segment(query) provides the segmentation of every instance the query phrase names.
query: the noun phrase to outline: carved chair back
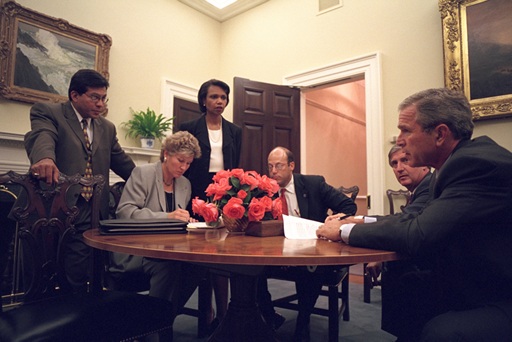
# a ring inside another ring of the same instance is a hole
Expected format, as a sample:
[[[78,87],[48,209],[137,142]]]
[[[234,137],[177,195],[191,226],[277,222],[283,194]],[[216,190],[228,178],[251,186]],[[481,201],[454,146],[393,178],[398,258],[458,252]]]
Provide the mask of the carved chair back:
[[[390,209],[390,214],[392,215],[399,211],[398,209],[402,210],[409,202],[411,198],[411,193],[407,190],[395,190],[389,189],[385,192],[388,198]]]
[[[90,200],[91,204],[90,208],[91,212],[90,219],[86,224],[91,227],[98,227],[99,221],[99,202],[104,184],[104,177],[98,174],[92,178],[85,178],[80,175],[68,176],[61,173],[57,184],[49,185],[36,179],[30,174],[20,174],[10,171],[0,176],[0,184],[16,184],[20,186],[20,193],[10,213],[10,217],[18,223],[17,234],[20,244],[23,267],[23,280],[25,291],[23,302],[28,302],[69,292],[71,289],[64,272],[63,255],[65,242],[73,234],[79,234],[83,233],[76,226],[77,220],[80,216],[80,210],[76,204],[79,198],[82,186],[89,186],[93,188],[93,195]]]
[[[116,218],[116,214],[115,214],[126,182],[122,181],[120,181],[113,184],[109,187],[109,215],[111,219],[115,219]]]
[[[338,189],[340,191],[344,194],[351,198],[354,202],[355,201],[359,192],[359,187],[356,185],[349,187],[340,186]]]

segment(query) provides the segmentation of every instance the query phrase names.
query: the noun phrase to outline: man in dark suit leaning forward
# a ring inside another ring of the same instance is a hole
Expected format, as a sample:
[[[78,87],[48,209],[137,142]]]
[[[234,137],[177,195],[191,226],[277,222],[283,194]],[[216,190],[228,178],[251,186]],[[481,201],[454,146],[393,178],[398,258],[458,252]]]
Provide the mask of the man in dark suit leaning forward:
[[[270,152],[268,159],[269,176],[277,181],[281,189],[280,193],[284,192],[286,201],[283,205],[283,213],[294,216],[298,216],[308,219],[322,222],[327,218],[329,208],[335,213],[355,214],[357,208],[355,203],[347,196],[325,182],[324,176],[293,174],[295,165],[293,153],[284,147],[277,147]],[[268,272],[290,272],[295,275],[299,307],[294,340],[298,341],[309,340],[309,324],[310,316],[322,288],[322,278],[320,273],[329,267],[318,267],[316,272],[309,272],[306,267],[291,267],[284,270],[280,268],[270,268]],[[264,318],[272,327],[277,328],[283,323],[284,318],[275,312],[271,302],[271,298],[268,292],[266,278],[262,278],[259,283],[258,298],[260,309]]]
[[[316,231],[319,237],[362,247],[397,251],[404,255],[432,264],[431,272],[419,282],[409,284],[402,292],[407,312],[403,315],[402,330],[396,335],[403,341],[507,341],[512,335],[512,270],[510,263],[512,256],[512,153],[497,144],[486,135],[472,139],[473,127],[471,106],[462,93],[442,88],[422,91],[407,98],[399,106],[398,127],[400,131],[397,143],[407,155],[411,166],[430,166],[435,168],[430,187],[431,198],[423,209],[416,213],[391,216],[373,223],[365,223],[353,218],[341,221],[329,220]]]
[[[109,170],[111,169],[126,181],[135,165],[132,160],[121,147],[118,141],[114,124],[103,117],[106,110],[108,81],[95,70],[83,69],[76,72],[71,79],[68,92],[69,101],[59,104],[36,103],[30,110],[31,131],[25,135],[25,146],[31,165],[30,169],[33,175],[49,184],[57,183],[60,171],[66,175],[85,174],[89,155],[91,156],[92,175],[100,174],[104,176],[106,184],[101,195],[101,218],[108,219],[109,181]],[[91,248],[82,241],[82,232],[90,228],[90,206],[87,199],[77,193],[75,201],[80,210],[76,226],[80,232],[72,237],[65,253],[64,263],[67,276],[71,283],[79,288],[85,285],[89,278],[88,269]],[[87,130],[87,140],[83,129]]]

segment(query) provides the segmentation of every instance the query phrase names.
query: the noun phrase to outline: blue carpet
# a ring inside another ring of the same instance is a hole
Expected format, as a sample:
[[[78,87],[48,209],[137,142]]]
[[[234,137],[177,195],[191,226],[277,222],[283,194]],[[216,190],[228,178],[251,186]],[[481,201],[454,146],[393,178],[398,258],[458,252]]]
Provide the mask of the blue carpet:
[[[340,327],[339,340],[356,342],[367,341],[396,341],[395,337],[385,332],[380,329],[381,316],[381,295],[380,288],[371,289],[371,303],[364,303],[363,298],[363,288],[362,284],[350,283],[349,293],[350,315],[350,321],[346,322],[340,319]],[[174,327],[174,342],[207,341],[207,338],[197,338],[197,319],[186,315],[180,315],[176,320]],[[327,341],[328,337],[328,319],[321,316],[311,315],[310,334],[312,342],[323,341]],[[277,332],[278,339],[284,342],[291,341],[294,332],[296,312],[284,309],[277,309],[286,319],[285,323],[280,328]],[[269,290],[275,297],[288,294],[295,290],[293,282],[269,279]],[[195,293],[186,306],[197,307],[197,293]],[[327,307],[327,301],[326,297],[322,297],[318,300],[317,305]]]

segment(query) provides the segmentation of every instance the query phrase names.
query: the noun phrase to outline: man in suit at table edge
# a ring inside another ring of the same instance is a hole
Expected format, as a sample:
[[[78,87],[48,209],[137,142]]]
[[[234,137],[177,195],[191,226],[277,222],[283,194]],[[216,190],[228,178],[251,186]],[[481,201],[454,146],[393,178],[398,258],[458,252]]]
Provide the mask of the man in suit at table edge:
[[[512,259],[512,153],[497,144],[486,135],[471,140],[473,129],[471,106],[462,93],[444,88],[427,90],[411,95],[399,105],[398,127],[400,132],[397,142],[407,155],[411,166],[430,166],[436,169],[431,182],[431,199],[419,213],[392,216],[385,220],[367,224],[353,218],[342,221],[328,219],[317,231],[318,237],[362,247],[397,251],[403,255],[433,264],[432,272],[420,282],[411,284],[403,289],[404,302],[408,304],[402,325],[404,329],[397,339],[407,341],[508,341],[512,335],[512,269],[509,264]]]
[[[378,278],[382,270],[381,288],[382,290],[382,329],[394,335],[402,329],[401,316],[406,311],[402,308],[408,304],[403,302],[401,292],[401,282],[421,281],[425,272],[429,272],[430,266],[420,262],[416,263],[414,260],[408,259],[398,261],[381,263],[377,262],[368,263],[365,271],[371,276],[373,285],[379,285]],[[413,167],[409,165],[408,157],[400,146],[394,145],[390,150],[388,154],[388,160],[399,183],[406,188],[411,193],[411,197],[408,203],[402,208],[402,212],[394,215],[401,215],[419,212],[426,204],[430,197],[429,186],[432,174],[429,167],[424,166],[418,167]],[[381,220],[386,219],[387,216],[373,216],[364,218],[366,223],[373,222],[374,219]]]
[[[84,174],[89,154],[91,153],[92,174],[100,174],[104,176],[106,184],[101,195],[100,210],[102,219],[108,219],[109,183],[109,170],[111,169],[126,181],[135,165],[131,158],[125,153],[118,142],[115,125],[102,116],[106,111],[108,81],[97,70],[83,69],[78,71],[72,76],[68,91],[68,102],[57,104],[37,103],[33,105],[30,111],[31,130],[25,136],[25,148],[31,164],[30,169],[33,175],[49,184],[57,182],[60,172],[67,175]],[[77,289],[85,287],[90,275],[88,273],[91,248],[84,243],[81,233],[72,236],[65,252],[64,265],[68,279]],[[78,193],[76,197],[76,204],[80,210],[76,223],[77,229],[82,232],[90,228],[90,203]],[[87,131],[89,144],[85,140],[84,126]],[[85,120],[87,125],[81,123]]]
[[[276,147],[268,154],[268,164],[269,176],[277,181],[281,189],[280,194],[283,190],[287,206],[283,208],[283,213],[294,216],[300,216],[304,218],[321,222],[325,221],[329,208],[335,213],[343,212],[349,214],[355,214],[357,207],[353,201],[340,191],[326,183],[324,176],[312,175],[304,175],[293,173],[295,165],[293,152],[283,147]],[[321,273],[331,268],[327,267],[318,267],[315,272],[308,271],[306,267],[291,267],[287,268],[275,267],[268,268],[268,276],[281,272],[289,272],[294,275],[298,298],[299,310],[297,318],[294,340],[298,341],[309,340],[309,322],[311,314],[322,287],[322,278]],[[275,312],[268,290],[266,277],[261,277],[258,286],[258,302],[263,316],[268,324],[277,329],[284,321],[284,317]]]
[[[398,215],[416,212],[420,211],[426,204],[429,198],[429,186],[432,174],[429,167],[424,166],[420,167],[410,167],[407,156],[400,146],[394,145],[388,153],[388,160],[389,164],[392,168],[398,182],[410,192],[411,196],[410,200],[402,207],[402,211],[395,215]],[[376,262],[368,263],[366,271],[371,275],[374,285],[378,284],[378,278],[380,274],[382,263]],[[366,223],[374,222],[373,216],[365,218]],[[375,219],[383,219],[388,216],[375,216]]]

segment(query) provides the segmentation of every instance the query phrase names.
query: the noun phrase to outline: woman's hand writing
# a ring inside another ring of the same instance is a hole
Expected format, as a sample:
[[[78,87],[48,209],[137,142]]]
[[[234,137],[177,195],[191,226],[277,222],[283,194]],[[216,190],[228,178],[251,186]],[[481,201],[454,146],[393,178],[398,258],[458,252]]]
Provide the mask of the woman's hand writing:
[[[188,211],[184,209],[179,208],[172,212],[168,213],[168,218],[174,219],[178,219],[187,222],[189,222],[190,218],[190,215]]]

